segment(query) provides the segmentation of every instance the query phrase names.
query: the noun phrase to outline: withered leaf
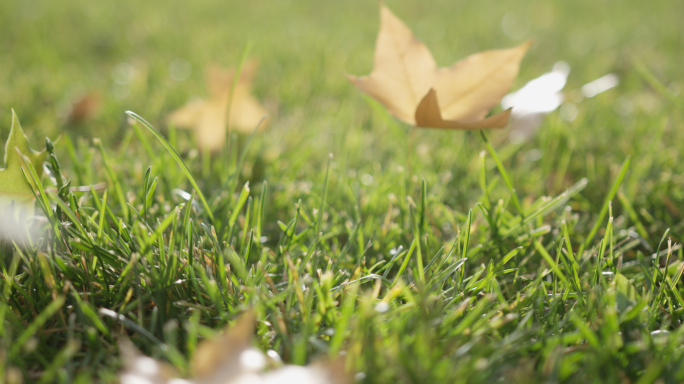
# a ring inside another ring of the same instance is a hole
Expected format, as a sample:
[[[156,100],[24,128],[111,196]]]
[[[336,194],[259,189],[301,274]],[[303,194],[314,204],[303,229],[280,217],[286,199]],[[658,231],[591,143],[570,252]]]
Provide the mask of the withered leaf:
[[[225,143],[226,133],[228,122],[231,127],[243,132],[251,132],[266,114],[266,110],[251,93],[252,83],[259,64],[253,60],[249,60],[244,65],[241,71],[234,91],[232,91],[236,68],[225,69],[214,65],[208,67],[206,73],[206,80],[210,96],[204,100],[192,101],[171,113],[167,118],[167,122],[180,128],[191,129],[195,131],[198,146],[203,150],[216,151],[222,148]]]
[[[223,333],[214,338],[203,341],[198,347],[191,361],[191,367],[195,375],[195,378],[183,379],[177,378],[170,367],[153,359],[141,355],[125,343],[121,344],[126,370],[120,374],[121,384],[242,384],[246,383],[261,384],[295,383],[302,384],[350,384],[354,381],[344,368],[344,360],[320,362],[308,366],[280,365],[279,360],[271,360],[259,350],[251,346],[254,333],[255,316],[253,312],[249,311],[239,317],[233,325],[226,328]],[[272,369],[268,370],[269,365]]]
[[[95,116],[100,108],[102,100],[99,94],[91,92],[74,99],[66,116],[66,123],[71,125],[80,124],[87,121]]]
[[[480,52],[472,55],[447,68],[439,68],[427,47],[415,38],[410,29],[385,6],[381,5],[380,15],[381,25],[376,44],[373,70],[370,75],[361,77],[347,76],[351,82],[384,105],[390,113],[406,123],[419,127],[457,129],[503,128],[507,125],[510,112],[506,111],[486,119],[488,111],[495,106],[508,91],[517,75],[522,58],[529,47],[529,42],[513,48]]]

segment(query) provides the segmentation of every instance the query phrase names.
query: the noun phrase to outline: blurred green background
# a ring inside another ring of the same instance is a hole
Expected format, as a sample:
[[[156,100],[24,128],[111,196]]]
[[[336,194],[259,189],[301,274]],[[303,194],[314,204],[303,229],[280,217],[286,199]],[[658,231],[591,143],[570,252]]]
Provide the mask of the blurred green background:
[[[302,181],[304,186],[280,199],[286,207],[308,192],[312,178],[317,180],[328,153],[334,153],[340,175],[358,182],[363,174],[373,175],[376,183],[366,192],[381,199],[397,191],[393,178],[404,178],[403,170],[411,166],[416,180],[409,180],[409,191],[424,177],[446,203],[466,210],[479,197],[477,153],[483,149],[476,134],[427,130],[410,138],[409,127],[395,122],[346,81],[345,74],[369,74],[378,26],[378,3],[374,1],[130,1],[1,1],[0,5],[0,134],[7,136],[11,108],[15,108],[34,147],[42,146],[42,137],[68,132],[88,165],[90,138],[101,137],[105,147],[119,152],[119,159],[137,159],[136,180],[151,162],[137,147],[123,111],[132,109],[166,132],[163,117],[193,97],[205,96],[204,68],[208,63],[236,66],[246,45],[251,46],[250,56],[261,62],[253,91],[271,113],[270,126],[257,137],[258,156],[248,159],[244,178],[256,182],[264,179],[285,190]],[[532,38],[534,43],[524,60],[514,90],[547,71],[560,59],[570,63],[571,71],[565,91],[575,118],[552,112],[536,137],[518,145],[507,144],[507,131],[491,133],[512,166],[511,173],[521,193],[532,197],[558,193],[583,177],[589,177],[587,209],[598,209],[619,164],[630,154],[637,160],[623,188],[637,204],[673,225],[681,225],[679,210],[671,210],[682,199],[681,110],[672,103],[684,86],[683,1],[615,1],[595,0],[561,1],[400,1],[386,3],[426,44],[443,67],[480,50],[510,47]],[[72,101],[93,93],[101,100],[100,112],[80,125],[67,126],[65,119]],[[579,100],[578,90],[583,84],[609,73],[617,73],[621,85],[592,99]],[[191,166],[200,169],[189,132],[179,132],[178,148]],[[653,88],[636,68],[637,61],[660,82],[671,97]],[[97,155],[92,162],[95,176],[76,181],[83,184],[103,181]],[[419,161],[407,162],[410,145]],[[72,160],[58,148],[67,164]],[[368,208],[384,211],[384,204]]]
[[[331,1],[276,0],[266,1],[27,1],[5,0],[0,5],[0,116],[3,131],[8,129],[10,108],[15,108],[31,134],[57,133],[70,101],[92,91],[101,96],[104,107],[95,122],[84,128],[89,135],[106,136],[114,122],[121,121],[124,109],[133,109],[154,121],[192,96],[204,95],[203,71],[206,64],[214,62],[228,66],[235,65],[246,42],[252,44],[251,56],[261,61],[261,70],[256,80],[256,93],[279,118],[273,123],[275,129],[304,124],[325,124],[327,130],[348,124],[348,118],[338,119],[341,107],[351,104],[359,117],[367,111],[360,94],[343,78],[345,73],[366,74],[372,66],[372,52],[378,25],[378,2],[365,0]],[[572,66],[568,90],[610,72],[622,74],[623,90],[636,80],[630,75],[631,57],[638,57],[662,80],[677,90],[681,89],[684,27],[684,3],[680,1],[612,1],[600,0],[560,1],[401,1],[387,1],[387,5],[414,30],[415,34],[429,46],[440,65],[447,65],[478,50],[508,47],[532,38],[536,42],[523,63],[518,85],[549,70],[554,61],[565,60]]]

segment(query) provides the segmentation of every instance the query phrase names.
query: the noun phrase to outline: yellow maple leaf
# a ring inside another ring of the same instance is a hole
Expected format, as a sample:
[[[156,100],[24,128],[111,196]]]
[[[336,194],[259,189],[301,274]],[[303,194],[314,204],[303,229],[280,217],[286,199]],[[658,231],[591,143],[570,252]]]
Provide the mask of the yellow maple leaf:
[[[251,132],[266,114],[266,110],[251,93],[251,84],[258,67],[258,62],[251,60],[246,62],[242,69],[238,80],[233,90],[233,83],[235,76],[235,68],[226,69],[213,65],[208,67],[206,73],[206,80],[210,96],[204,100],[193,101],[174,111],[167,118],[167,122],[180,128],[191,129],[195,131],[198,146],[203,150],[216,151],[222,148],[225,142],[227,123],[229,118],[229,126],[243,132]]]
[[[522,58],[529,47],[529,42],[510,49],[490,50],[474,54],[446,68],[439,68],[427,47],[414,37],[410,29],[385,6],[381,5],[380,13],[381,25],[376,44],[373,69],[370,75],[361,77],[348,76],[349,80],[357,87],[383,104],[389,112],[404,122],[418,127],[456,129],[502,128],[506,126],[510,115],[510,110],[485,118],[490,109],[494,107],[508,91],[517,75]]]

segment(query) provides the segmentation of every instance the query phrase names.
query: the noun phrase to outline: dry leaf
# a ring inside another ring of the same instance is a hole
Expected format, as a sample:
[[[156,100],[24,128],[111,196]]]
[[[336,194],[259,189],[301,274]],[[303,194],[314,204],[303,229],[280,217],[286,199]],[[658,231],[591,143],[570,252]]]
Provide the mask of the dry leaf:
[[[66,120],[67,124],[80,124],[94,117],[99,111],[101,104],[101,97],[96,93],[90,92],[74,100],[73,101],[66,116]]]
[[[254,326],[255,318],[253,312],[247,312],[239,317],[234,325],[229,327],[215,339],[204,340],[198,347],[193,357],[191,367],[196,376],[203,383],[217,383],[226,382],[227,377],[236,377],[243,374],[258,371],[264,368],[266,360],[260,352],[251,350],[251,340],[254,333]]]
[[[246,62],[242,69],[231,100],[232,85],[235,77],[235,68],[225,69],[213,65],[208,67],[206,74],[206,79],[209,92],[209,97],[205,100],[197,100],[189,103],[171,113],[167,118],[167,122],[181,128],[191,129],[195,131],[198,146],[203,150],[216,151],[222,148],[225,142],[229,103],[230,105],[230,127],[243,132],[251,132],[267,113],[263,106],[257,101],[251,93],[251,84],[259,64],[255,61],[251,60]]]
[[[342,360],[324,363],[317,363],[306,366],[285,365],[269,371],[265,371],[268,366],[278,362],[274,361],[269,365],[269,358],[259,350],[250,345],[254,332],[255,317],[253,312],[247,312],[238,318],[235,324],[227,328],[224,333],[213,339],[203,341],[198,347],[192,359],[191,365],[196,377],[191,379],[174,378],[173,371],[166,365],[153,359],[141,355],[124,343],[121,348],[126,370],[120,375],[121,384],[278,384],[286,383],[309,384],[350,384],[354,380],[346,373]]]
[[[406,123],[420,127],[455,129],[501,128],[506,126],[510,111],[484,119],[487,114],[509,90],[519,70],[520,61],[529,47],[529,42],[513,48],[480,52],[472,55],[448,68],[439,68],[427,47],[415,38],[410,29],[385,6],[381,5],[380,15],[381,25],[376,44],[373,70],[370,75],[361,77],[347,76],[351,82],[384,105],[389,112]]]

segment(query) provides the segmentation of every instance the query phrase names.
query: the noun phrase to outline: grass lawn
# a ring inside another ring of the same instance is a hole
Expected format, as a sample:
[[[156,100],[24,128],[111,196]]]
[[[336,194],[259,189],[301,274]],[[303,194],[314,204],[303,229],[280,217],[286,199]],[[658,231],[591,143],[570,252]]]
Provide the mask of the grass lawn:
[[[0,382],[116,382],[122,365],[117,341],[125,335],[145,354],[170,363],[185,375],[198,341],[212,336],[250,307],[257,316],[254,346],[276,352],[285,362],[302,365],[326,357],[344,356],[348,369],[362,382],[602,382],[684,382],[684,249],[684,103],[680,95],[684,88],[684,2],[623,0],[527,1],[386,1],[445,66],[481,50],[510,47],[534,39],[513,89],[546,72],[560,59],[571,65],[564,106],[547,116],[535,136],[512,141],[508,130],[477,132],[415,130],[390,116],[381,105],[357,91],[344,75],[370,72],[378,23],[378,3],[364,0],[171,1],[2,0],[0,6],[0,142],[7,140],[13,107],[34,149],[43,149],[46,135],[55,142],[41,188],[45,190],[36,206],[45,231],[25,247],[2,243],[0,263]],[[203,158],[189,132],[166,127],[164,116],[195,96],[205,96],[204,69],[209,63],[236,67],[244,53],[260,62],[253,92],[270,113],[269,125],[255,134],[232,133],[222,152]],[[99,112],[81,123],[65,119],[71,102],[89,93],[100,101]],[[610,72],[619,75],[620,86],[591,98],[581,97],[581,86]],[[124,113],[132,110],[158,129],[177,151],[178,159],[141,123]]]

